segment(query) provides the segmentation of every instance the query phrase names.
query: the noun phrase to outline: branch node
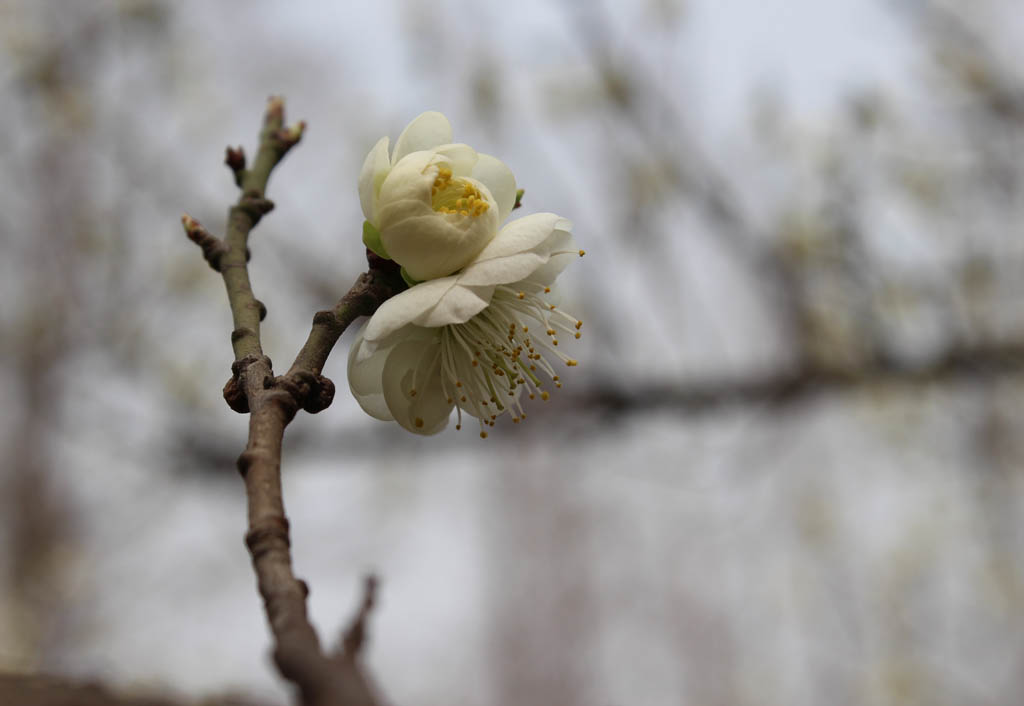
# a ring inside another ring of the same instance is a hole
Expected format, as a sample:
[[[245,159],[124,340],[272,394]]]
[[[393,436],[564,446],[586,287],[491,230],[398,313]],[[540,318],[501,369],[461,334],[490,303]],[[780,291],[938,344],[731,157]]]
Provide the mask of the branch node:
[[[223,391],[224,398],[232,410],[239,413],[248,413],[250,409],[246,388],[246,374],[249,366],[258,361],[263,360],[269,369],[273,367],[269,357],[250,355],[231,363],[232,376],[224,386]]]
[[[240,327],[233,330],[231,334],[231,340],[232,344],[237,343],[242,338],[246,336],[255,336],[256,332],[252,329],[248,327]]]
[[[240,200],[237,207],[249,216],[253,227],[257,226],[263,215],[273,210],[274,206],[273,202],[258,193],[250,192],[246,192]]]
[[[267,309],[263,302],[257,299],[255,302],[258,308],[259,312],[259,320],[262,322],[266,318],[267,314]]]
[[[286,517],[278,515],[269,515],[253,523],[245,536],[245,542],[255,563],[262,555],[282,545],[286,548],[290,547],[289,522]],[[245,458],[246,471],[242,471],[243,477],[254,461],[256,454],[250,451],[245,451],[239,458],[240,471]]]
[[[237,377],[233,376],[225,383],[222,393],[225,400],[231,409],[236,412],[242,414],[247,414],[250,410],[248,401],[243,382]]]
[[[321,375],[316,375],[317,383],[312,389],[304,401],[303,408],[307,413],[315,414],[329,407],[333,401],[335,395],[336,389],[333,381],[326,377]]]
[[[236,468],[244,480],[247,477],[249,470],[255,459],[255,454],[250,451],[245,451],[240,455],[236,461]]]
[[[308,413],[315,414],[327,408],[333,400],[335,393],[335,385],[330,379],[307,370],[298,370],[287,375],[279,377],[273,380],[273,385],[289,395],[296,411],[299,406]]]
[[[336,318],[333,311],[322,310],[315,313],[313,320],[313,326],[330,326],[336,322]]]
[[[333,401],[335,393],[335,385],[328,377],[305,370],[299,370],[280,380],[280,384],[287,389],[295,398],[297,403],[308,413],[315,414],[329,407]]]

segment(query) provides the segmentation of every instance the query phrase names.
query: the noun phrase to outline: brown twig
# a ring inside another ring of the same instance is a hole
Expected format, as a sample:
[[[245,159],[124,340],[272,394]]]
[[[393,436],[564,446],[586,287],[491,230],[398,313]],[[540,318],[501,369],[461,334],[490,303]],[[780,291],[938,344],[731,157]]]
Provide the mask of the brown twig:
[[[377,704],[377,699],[361,666],[353,659],[338,661],[325,654],[306,612],[307,587],[292,571],[289,526],[284,509],[281,484],[281,455],[284,430],[300,408],[313,413],[328,407],[334,395],[334,384],[320,374],[324,363],[344,329],[359,316],[371,314],[389,296],[404,287],[399,276],[382,261],[370,259],[370,268],[332,310],[317,313],[308,339],[285,376],[274,377],[271,360],[263,354],[259,327],[266,310],[253,294],[247,265],[249,232],[274,205],[264,195],[272,170],[301,137],[305,124],[284,128],[284,104],[280,98],[271,98],[267,107],[258,151],[251,167],[246,168],[242,148],[228,150],[226,161],[232,169],[243,193],[229,212],[227,237],[221,242],[191,218],[182,218],[188,236],[207,252],[215,253],[216,266],[224,280],[234,324],[231,340],[235,356],[231,377],[223,394],[233,410],[250,414],[249,439],[236,465],[245,481],[248,504],[248,528],[246,539],[275,644],[273,657],[281,674],[298,687],[302,704]],[[372,600],[357,614],[356,622],[363,627]]]
[[[344,633],[337,654],[337,658],[342,661],[355,661],[361,652],[366,640],[366,623],[369,615],[376,603],[376,595],[379,581],[376,576],[371,574],[365,578],[363,597],[359,608],[351,623]]]
[[[222,240],[211,234],[197,221],[187,214],[183,214],[181,221],[187,237],[201,248],[204,258],[213,270],[220,272],[220,258],[227,250],[227,246]]]

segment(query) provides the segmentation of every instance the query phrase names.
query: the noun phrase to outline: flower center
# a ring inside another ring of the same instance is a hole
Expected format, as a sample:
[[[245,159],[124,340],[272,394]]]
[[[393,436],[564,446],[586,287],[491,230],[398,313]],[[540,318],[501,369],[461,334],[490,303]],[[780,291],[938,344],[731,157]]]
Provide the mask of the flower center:
[[[488,307],[465,323],[442,327],[440,359],[443,391],[458,410],[457,429],[461,429],[462,409],[480,420],[481,436],[486,438],[485,425],[494,426],[497,416],[510,409],[514,424],[526,418],[519,399],[524,389],[531,400],[539,395],[544,402],[550,398],[539,375],[544,375],[559,389],[561,382],[550,361],[556,358],[572,368],[578,363],[557,349],[559,331],[581,338],[582,322],[548,303],[542,295],[550,292],[550,288],[523,282],[518,284],[533,291],[516,290],[508,286],[498,286]],[[531,319],[543,326],[544,336],[532,336],[523,319]]]
[[[431,188],[431,198],[433,210],[440,213],[474,217],[480,216],[491,207],[477,187],[464,178],[458,177],[453,177],[451,169],[441,166]]]

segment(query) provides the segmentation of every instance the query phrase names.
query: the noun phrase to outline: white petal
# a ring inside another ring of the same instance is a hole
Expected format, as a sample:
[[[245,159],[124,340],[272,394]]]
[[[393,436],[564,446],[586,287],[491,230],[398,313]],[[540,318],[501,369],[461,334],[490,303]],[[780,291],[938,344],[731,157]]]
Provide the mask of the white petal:
[[[379,342],[402,327],[413,322],[418,317],[434,307],[456,283],[456,277],[452,276],[424,282],[397,294],[384,302],[372,316],[364,331],[364,336],[368,341]]]
[[[350,390],[358,403],[370,416],[383,421],[392,421],[393,417],[388,409],[384,398],[382,384],[382,375],[386,359],[393,348],[389,347],[380,347],[372,354],[359,361],[359,355],[364,343],[363,334],[366,328],[365,324],[358,334],[350,349],[348,360],[348,378]]]
[[[534,252],[519,253],[475,262],[467,266],[459,277],[460,284],[464,286],[476,286],[506,284],[520,281],[529,278],[547,262],[548,257]]]
[[[419,317],[435,306],[456,284],[456,277],[446,277],[422,283],[398,293],[380,305],[366,326],[364,334],[368,340],[379,343],[403,326],[411,324]]]
[[[404,326],[414,324],[418,327],[431,328],[465,322],[484,309],[490,301],[494,286],[470,287],[456,285],[456,277],[453,276],[421,283],[390,298],[377,309],[364,329],[365,348],[373,349],[386,344],[388,338]]]
[[[416,117],[403,131],[396,142],[391,162],[395,164],[403,157],[412,152],[429,149],[452,142],[452,129],[450,123],[444,115],[435,111],[427,111]]]
[[[491,285],[472,287],[457,285],[449,289],[436,305],[416,318],[413,323],[419,326],[433,328],[447,325],[464,323],[484,309],[490,303],[495,287]]]
[[[437,173],[437,168],[431,166],[440,161],[432,150],[411,153],[393,165],[380,185],[379,191],[380,205],[379,209],[381,221],[375,224],[382,229],[388,219],[388,212],[395,203],[412,202],[404,206],[411,209],[416,204],[423,213],[432,213],[431,200],[431,188]]]
[[[363,328],[363,341],[356,354],[356,361],[361,362],[376,354],[378,350],[392,349],[398,344],[407,340],[418,340],[431,338],[437,334],[434,330],[409,324],[398,328],[377,341],[366,338],[365,330],[369,328],[369,321]]]
[[[414,199],[384,200],[381,207],[381,241],[392,259],[405,267],[410,276],[419,281],[424,281],[444,277],[465,267],[496,236],[498,221],[496,208],[491,208],[475,217],[438,213]],[[481,194],[487,197],[483,190],[487,188],[481,186]]]
[[[440,367],[440,349],[438,336],[429,339],[409,340],[399,343],[389,354],[382,373],[383,394],[389,409],[395,420],[407,430],[417,434],[436,434],[446,426],[453,406],[443,388]]]
[[[458,143],[442,145],[433,150],[438,154],[443,156],[444,160],[452,170],[454,176],[469,176],[474,171],[479,159],[478,153],[471,147],[465,144]]]
[[[379,225],[376,213],[376,204],[381,185],[390,170],[390,162],[388,158],[388,137],[382,137],[367,155],[361,170],[358,183],[360,200],[365,219],[375,225]]]
[[[487,186],[499,208],[499,223],[504,222],[514,206],[516,195],[516,184],[514,176],[508,166],[493,156],[480,153],[470,175]]]
[[[553,253],[565,249],[566,242],[571,242],[571,236],[568,231],[572,224],[554,214],[534,214],[508,223],[483,251],[464,270],[459,279],[460,284],[468,286],[479,286],[487,284],[505,284],[532,278],[539,269],[546,268]],[[557,275],[565,265],[561,263],[553,272]]]
[[[556,229],[567,231],[571,230],[571,222],[553,213],[536,213],[514,220],[506,224],[492,241],[478,255],[474,262],[530,251],[552,236]]]
[[[579,249],[571,233],[561,230],[557,230],[554,237],[548,239],[544,244],[544,249],[549,253],[558,253],[549,255],[547,261],[526,278],[530,281],[544,286],[552,284],[565,267],[579,258]]]

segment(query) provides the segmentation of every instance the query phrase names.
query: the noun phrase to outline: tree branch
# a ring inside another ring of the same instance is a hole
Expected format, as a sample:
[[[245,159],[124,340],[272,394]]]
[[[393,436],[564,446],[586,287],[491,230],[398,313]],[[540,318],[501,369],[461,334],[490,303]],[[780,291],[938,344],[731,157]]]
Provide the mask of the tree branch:
[[[306,342],[295,359],[288,374],[292,375],[300,371],[306,371],[319,375],[333,346],[350,323],[360,316],[372,314],[382,301],[406,287],[400,275],[400,269],[394,262],[380,258],[367,249],[367,256],[370,270],[359,277],[354,285],[330,311],[320,311],[314,316],[312,328]]]
[[[851,369],[828,368],[820,365],[806,364],[790,369],[768,371],[744,377],[728,377],[698,381],[664,381],[631,385],[627,388],[599,385],[572,395],[562,395],[562,403],[611,416],[642,411],[665,410],[688,414],[700,414],[735,406],[758,405],[780,407],[805,401],[818,395],[860,390],[876,385],[919,386],[1021,375],[1024,371],[1024,340],[953,346],[927,362],[912,364],[889,358],[878,358]]]
[[[248,442],[236,465],[245,481],[248,504],[248,530],[245,537],[275,643],[274,660],[281,674],[298,687],[303,705],[377,704],[370,682],[354,655],[341,661],[325,654],[306,612],[307,585],[292,573],[289,526],[284,507],[281,483],[281,455],[284,430],[301,408],[313,413],[328,407],[334,396],[334,384],[319,373],[342,332],[359,316],[372,314],[382,302],[405,286],[392,263],[371,257],[369,268],[332,310],[317,313],[308,339],[286,376],[274,377],[271,360],[263,354],[259,328],[266,309],[253,293],[247,266],[249,232],[274,205],[265,197],[266,185],[274,168],[301,137],[305,124],[284,128],[284,104],[281,98],[269,99],[254,165],[246,169],[243,149],[228,149],[226,161],[243,193],[229,212],[226,240],[218,240],[187,215],[183,220],[187,235],[203,249],[204,255],[223,277],[233,319],[232,344],[235,357],[231,378],[224,388],[224,396],[233,410],[250,414]],[[355,618],[362,631],[373,598],[366,600]]]

